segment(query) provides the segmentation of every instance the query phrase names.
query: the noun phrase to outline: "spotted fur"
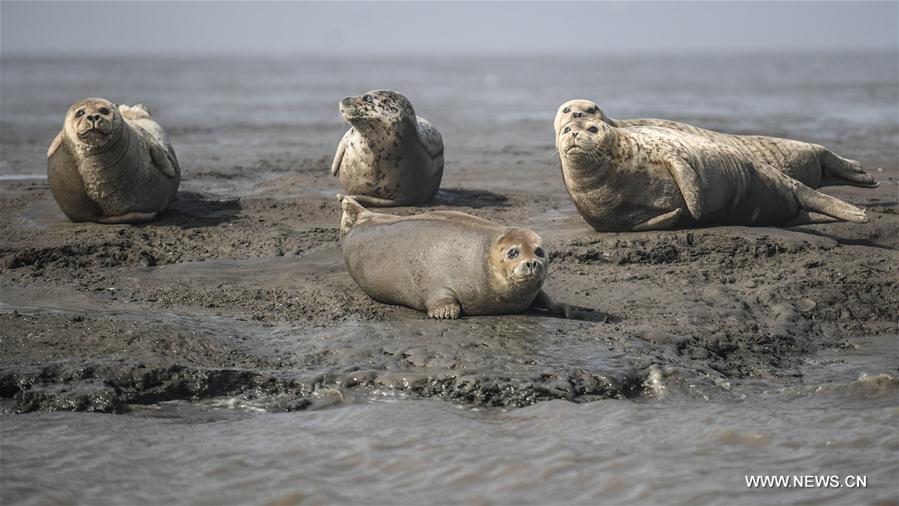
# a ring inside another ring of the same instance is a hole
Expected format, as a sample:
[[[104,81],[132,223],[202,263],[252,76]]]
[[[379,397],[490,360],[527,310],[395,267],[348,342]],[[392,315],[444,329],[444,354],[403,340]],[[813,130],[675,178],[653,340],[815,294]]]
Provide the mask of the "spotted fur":
[[[378,206],[413,205],[430,201],[439,189],[443,171],[443,142],[440,133],[425,119],[417,116],[409,100],[399,93],[388,90],[374,90],[359,96],[345,98],[340,103],[340,113],[351,126],[340,142],[332,166],[332,174],[339,176],[344,191],[363,204]]]
[[[561,124],[577,118],[594,118],[616,127],[639,127],[643,126],[662,127],[705,138],[734,148],[744,155],[749,156],[780,171],[794,179],[812,188],[817,188],[830,185],[849,185],[874,188],[879,185],[873,177],[865,172],[859,162],[841,157],[823,146],[789,139],[755,135],[732,135],[705,129],[674,121],[650,118],[617,120],[608,117],[595,102],[581,99],[567,101],[559,107],[553,124],[557,130]]]
[[[580,214],[596,231],[621,231],[671,228],[680,225],[701,224],[777,225],[842,220],[862,222],[867,220],[864,211],[852,205],[818,192],[732,147],[694,134],[657,126],[616,127],[596,115],[581,115],[557,126],[556,144],[560,157],[564,182]]]

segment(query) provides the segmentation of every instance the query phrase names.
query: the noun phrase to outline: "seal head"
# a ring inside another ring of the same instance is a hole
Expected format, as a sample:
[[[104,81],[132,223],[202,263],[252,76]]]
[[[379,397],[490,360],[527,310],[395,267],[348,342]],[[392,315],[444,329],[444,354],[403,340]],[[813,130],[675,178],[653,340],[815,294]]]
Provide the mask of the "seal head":
[[[491,247],[489,264],[497,281],[505,287],[512,289],[519,289],[524,291],[539,290],[546,277],[548,260],[539,235],[529,229],[521,228],[511,228],[505,230],[495,241]]]
[[[87,153],[97,153],[115,144],[121,135],[123,120],[118,108],[110,101],[100,98],[88,98],[79,101],[72,105],[67,112],[64,123],[64,130],[67,138],[73,143],[75,148]]]
[[[558,109],[554,121],[554,128],[557,133],[560,127],[569,121],[580,118],[591,118],[615,126],[615,122],[605,114],[595,102],[584,99],[574,99],[563,103]]]
[[[344,98],[340,103],[339,107],[342,117],[355,128],[366,130],[378,125],[398,126],[404,123],[414,124],[416,116],[412,105],[408,99],[395,91],[387,90],[373,90],[358,96]]]

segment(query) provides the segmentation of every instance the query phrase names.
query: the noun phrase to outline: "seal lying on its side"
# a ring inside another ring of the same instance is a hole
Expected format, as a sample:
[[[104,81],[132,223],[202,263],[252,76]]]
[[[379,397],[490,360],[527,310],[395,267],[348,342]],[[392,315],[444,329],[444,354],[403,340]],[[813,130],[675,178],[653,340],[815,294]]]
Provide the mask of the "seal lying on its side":
[[[674,121],[648,118],[616,120],[605,115],[596,103],[588,100],[578,99],[568,101],[559,107],[554,122],[556,132],[563,123],[582,117],[598,119],[616,127],[652,126],[663,127],[702,137],[733,147],[741,152],[773,167],[811,188],[834,185],[849,185],[872,188],[880,185],[870,174],[865,172],[859,162],[841,157],[823,146],[789,139],[756,135],[733,135],[705,129]]]
[[[373,90],[360,96],[344,98],[340,103],[340,111],[344,119],[352,126],[341,139],[331,169],[333,175],[338,175],[344,191],[363,204],[375,206],[399,206],[419,204],[431,200],[439,189],[444,165],[442,136],[426,119],[417,116],[409,100],[397,92],[386,90]]]
[[[754,225],[799,224],[843,220],[857,222],[868,221],[863,210],[833,197],[820,193],[729,146],[698,136],[662,127],[615,127],[595,117],[580,117],[559,126],[556,135],[556,146],[560,155],[564,182],[580,214],[596,231],[616,231],[666,229],[679,224],[731,224]]]
[[[73,222],[94,221],[102,223],[132,223],[150,221],[169,204],[176,194],[180,181],[180,168],[173,149],[163,130],[151,117],[147,108],[141,104],[131,107],[124,105],[117,107],[109,101],[101,98],[88,98],[75,103],[67,112],[63,129],[55,138],[48,151],[48,180],[55,199],[66,216]]]
[[[505,227],[481,218],[458,212],[432,212],[408,216],[399,216],[368,211],[352,198],[343,196],[341,230],[344,236],[342,249],[350,275],[366,294],[379,302],[405,306],[427,313],[429,318],[454,319],[462,315],[482,315],[520,313],[532,307],[547,309],[554,314],[569,316],[571,308],[563,304],[555,304],[542,290],[549,261],[540,237],[530,229]]]

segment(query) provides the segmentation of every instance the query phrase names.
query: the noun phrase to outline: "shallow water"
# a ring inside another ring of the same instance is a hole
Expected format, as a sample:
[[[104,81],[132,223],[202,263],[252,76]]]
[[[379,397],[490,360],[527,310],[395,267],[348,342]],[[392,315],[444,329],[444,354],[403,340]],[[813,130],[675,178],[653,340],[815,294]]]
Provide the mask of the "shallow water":
[[[517,410],[473,409],[445,402],[410,399],[396,392],[372,390],[334,408],[290,413],[268,413],[252,405],[225,399],[192,404],[179,401],[138,408],[128,415],[36,414],[2,417],[3,503],[172,504],[422,503],[739,504],[887,504],[896,500],[899,405],[895,337],[859,340],[851,353],[816,355],[803,369],[821,380],[798,387],[758,381],[732,385],[709,400],[675,378],[658,376],[659,396],[649,401],[609,400],[580,404],[552,400]],[[748,488],[746,475],[837,476],[841,488]],[[846,486],[857,476],[866,481],[864,489]]]

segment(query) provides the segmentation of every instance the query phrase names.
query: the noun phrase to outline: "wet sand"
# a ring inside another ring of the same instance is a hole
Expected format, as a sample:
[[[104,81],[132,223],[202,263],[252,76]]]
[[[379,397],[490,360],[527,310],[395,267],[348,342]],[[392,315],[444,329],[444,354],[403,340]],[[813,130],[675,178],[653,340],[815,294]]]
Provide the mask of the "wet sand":
[[[787,91],[770,90],[764,78],[741,82],[748,65],[684,60],[678,68],[722,68],[732,73],[671,74],[690,94],[669,96],[670,104],[641,100],[662,92],[641,75],[660,62],[612,61],[570,87],[556,92],[558,62],[447,61],[408,67],[397,61],[341,66],[326,62],[93,62],[3,61],[2,172],[0,187],[0,407],[4,426],[19,427],[27,418],[12,413],[87,411],[146,417],[153,406],[212,406],[217,420],[229,409],[247,412],[321,411],[321,417],[386,396],[401,396],[406,407],[437,398],[466,409],[521,408],[548,401],[588,402],[623,398],[631,417],[642,403],[660,402],[672,390],[681,398],[716,403],[712,418],[749,394],[763,407],[754,383],[791,391],[823,382],[809,365],[824,354],[864,353],[868,346],[894,352],[899,331],[899,237],[897,148],[895,65],[857,78],[853,68],[874,69],[879,61],[836,57],[811,64],[769,65],[767,80],[777,73]],[[432,205],[391,211],[455,210],[534,229],[545,238],[552,262],[546,290],[561,301],[597,310],[593,318],[572,321],[533,314],[430,321],[416,311],[374,303],[357,288],[344,268],[339,242],[338,182],[328,172],[332,152],[344,130],[335,110],[338,98],[376,87],[399,88],[443,133],[447,146],[444,185]],[[826,192],[868,209],[869,224],[841,223],[784,228],[716,227],[640,233],[595,233],[578,216],[564,188],[551,140],[554,106],[573,96],[596,99],[613,117],[659,116],[729,131],[784,135],[822,143],[860,162],[883,183],[877,190],[829,187]],[[68,104],[85,94],[148,104],[169,134],[183,165],[184,181],[177,199],[159,221],[139,226],[68,223],[55,205],[45,179],[45,152]],[[886,375],[872,409],[896,404],[896,362],[862,361],[855,372]],[[4,502],[40,499],[35,473],[4,487]],[[93,78],[90,69],[112,64],[122,71],[122,83],[113,87]],[[729,75],[717,100],[706,100],[704,75]],[[528,497],[494,491],[451,500],[528,501]],[[24,455],[42,443],[13,443],[4,431],[4,454]],[[847,69],[821,84],[807,80],[824,64]],[[424,491],[405,497],[376,496],[379,501],[440,501]],[[365,501],[366,496],[321,494],[311,502]],[[163,70],[172,82],[136,78],[136,71]],[[543,498],[591,503],[588,496],[557,494]],[[43,415],[33,420],[52,428],[61,415]],[[69,78],[51,87],[40,78],[58,74]],[[647,496],[621,494],[618,500],[639,502]],[[896,500],[886,489],[874,498]],[[817,118],[807,116],[836,102]],[[745,108],[755,93],[757,109]]]

